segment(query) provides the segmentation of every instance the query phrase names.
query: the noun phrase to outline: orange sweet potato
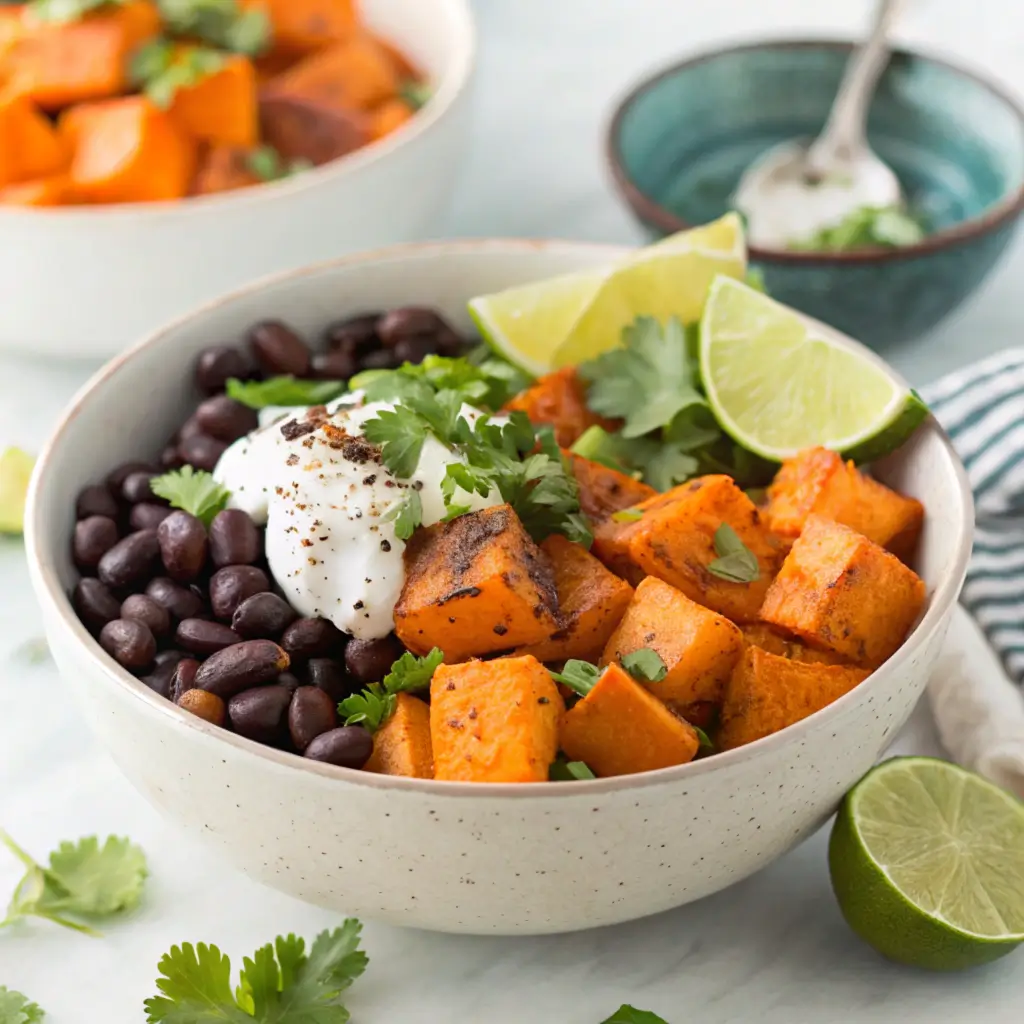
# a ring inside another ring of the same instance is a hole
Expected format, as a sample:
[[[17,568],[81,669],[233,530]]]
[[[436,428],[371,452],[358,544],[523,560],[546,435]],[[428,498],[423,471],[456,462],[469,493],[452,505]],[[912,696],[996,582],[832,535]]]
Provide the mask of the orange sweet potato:
[[[366,144],[370,140],[364,117],[316,102],[286,95],[261,95],[259,105],[260,127],[262,139],[288,161],[304,160],[318,166],[338,158]]]
[[[749,743],[778,731],[820,710],[854,688],[868,676],[868,671],[854,667],[796,662],[751,645],[746,648],[727,686],[722,709],[721,725],[716,738],[720,749],[727,750]]]
[[[404,100],[396,98],[385,102],[371,112],[369,119],[369,133],[372,140],[378,140],[390,134],[412,119],[415,112]]]
[[[633,507],[658,495],[655,489],[638,480],[568,451],[563,451],[569,460],[571,469],[578,485],[581,511],[595,523],[608,519],[614,512]]]
[[[396,633],[408,649],[422,656],[435,646],[443,650],[448,663],[546,640],[560,628],[555,581],[550,564],[531,539],[510,506],[504,505],[473,513],[416,532],[405,551],[406,582],[394,612]]]
[[[425,76],[422,71],[405,52],[393,43],[370,32],[366,32],[389,57],[393,65],[402,79],[420,81],[424,80]]]
[[[436,671],[431,682],[430,724],[436,779],[456,781],[485,782],[545,782],[558,750],[558,725],[565,705],[548,671],[532,656],[475,661],[457,665],[442,664]]]
[[[849,664],[846,660],[831,652],[814,649],[774,628],[762,623],[756,623],[742,627],[743,638],[745,643],[756,646],[772,654],[795,661],[813,664]]]
[[[24,96],[9,96],[0,99],[0,187],[51,176],[63,171],[69,163],[69,152],[62,138],[47,118]]]
[[[558,609],[563,623],[562,627],[544,642],[521,648],[516,653],[532,655],[542,662],[563,662],[569,659],[595,661],[600,655],[632,597],[632,588],[608,570],[584,548],[557,534],[547,538],[539,547],[551,562],[557,594]]]
[[[234,55],[227,58],[222,69],[203,78],[196,84],[177,89],[169,113],[183,130],[195,138],[228,146],[253,147],[259,140],[257,91],[255,70],[251,61],[246,57]]]
[[[743,649],[743,637],[738,627],[722,616],[692,601],[675,588],[654,577],[647,577],[638,586],[629,607],[604,649],[600,664],[621,663],[622,657],[647,647],[657,652],[668,670],[663,680],[645,684],[648,690],[661,701],[680,708],[693,703],[719,703],[726,683]]]
[[[395,711],[374,735],[373,752],[364,770],[383,774],[419,778],[433,778],[433,761],[431,741],[430,709],[425,702],[407,693],[399,693],[396,697]]]
[[[559,745],[570,759],[584,761],[598,775],[603,777],[638,773],[685,763],[693,759],[699,748],[699,737],[690,725],[675,715],[662,703],[614,663],[608,667],[588,694],[564,714]]]
[[[309,53],[335,42],[350,38],[358,29],[358,17],[354,0],[240,0],[244,8],[261,8],[267,12],[270,18],[275,49],[298,53]]]
[[[797,635],[811,646],[833,652],[860,665],[876,667],[893,654],[902,643],[918,615],[925,600],[925,586],[918,576],[889,552],[847,527],[811,514],[768,592],[760,615],[765,622]]]
[[[54,175],[0,188],[0,205],[7,205],[41,207],[52,207],[73,203],[73,193],[69,176],[65,173]]]
[[[505,407],[505,411],[523,411],[534,425],[550,425],[554,430],[557,443],[564,448],[571,446],[590,426],[598,425],[612,429],[614,424],[590,411],[586,403],[586,390],[574,367],[566,367],[538,378],[533,385],[510,400]]]
[[[191,195],[203,195],[220,193],[259,184],[261,179],[251,171],[248,160],[249,154],[247,150],[225,145],[207,145],[200,148],[196,171],[190,191]]]

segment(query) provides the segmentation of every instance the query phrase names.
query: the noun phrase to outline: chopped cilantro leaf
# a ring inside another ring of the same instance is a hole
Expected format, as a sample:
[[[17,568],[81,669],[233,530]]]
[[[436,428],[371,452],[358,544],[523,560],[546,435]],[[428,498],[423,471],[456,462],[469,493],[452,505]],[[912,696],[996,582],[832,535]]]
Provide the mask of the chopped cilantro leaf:
[[[393,411],[383,410],[363,425],[364,437],[373,443],[381,445],[383,462],[392,473],[401,479],[410,479],[417,468],[422,450],[429,431],[423,420],[412,410],[403,406],[397,406]]]
[[[716,748],[713,742],[704,730],[690,723],[698,738],[700,746],[700,753],[704,756],[714,753]]]
[[[560,757],[549,767],[549,781],[579,781],[595,779],[595,775],[586,763],[581,761],[567,761]]]
[[[27,6],[27,10],[34,18],[44,22],[67,22],[77,20],[92,12],[107,6],[124,6],[129,0],[30,0]]]
[[[915,245],[924,239],[925,231],[919,219],[896,206],[877,207],[867,206],[852,211],[838,223],[822,229],[808,238],[795,240],[787,247],[796,251],[823,251],[842,252],[868,248],[894,248]]]
[[[280,375],[261,381],[241,381],[235,378],[228,379],[226,390],[229,397],[253,409],[257,410],[270,406],[293,407],[321,405],[332,400],[346,391],[344,383],[337,381],[306,380],[289,375]]]
[[[629,1005],[625,1004],[610,1017],[601,1024],[669,1024],[664,1019],[650,1011],[639,1010]]]
[[[391,695],[401,692],[412,692],[428,688],[435,671],[444,661],[444,653],[435,647],[426,656],[418,657],[407,651],[395,662],[383,681],[384,690]]]
[[[267,12],[259,7],[243,9],[238,0],[157,0],[164,23],[175,36],[199,39],[210,46],[251,56],[259,56],[269,47],[272,39],[271,23]]]
[[[413,79],[406,79],[400,86],[399,93],[402,99],[414,110],[419,110],[429,101],[433,94],[433,88],[427,83],[417,81]]]
[[[150,480],[154,494],[167,500],[173,507],[186,511],[200,519],[207,528],[216,515],[225,508],[231,493],[208,473],[188,465]]]
[[[43,1020],[45,1015],[43,1010],[36,1003],[32,1002],[21,993],[0,985],[0,1024],[37,1024]]]
[[[614,512],[611,517],[614,522],[621,523],[627,523],[636,522],[642,519],[644,512],[640,508],[631,507]]]
[[[192,46],[181,48],[166,40],[158,40],[143,47],[132,60],[131,75],[133,81],[155,105],[163,109],[169,108],[179,90],[195,85],[224,68],[228,56],[221,51],[202,46]]]
[[[588,662],[576,659],[569,659],[565,664],[560,672],[550,671],[552,678],[568,687],[581,696],[585,697],[599,680],[604,671],[598,667]]]
[[[727,581],[739,583],[749,583],[757,581],[760,577],[760,569],[757,557],[746,546],[732,527],[726,523],[722,523],[716,531],[714,538],[714,548],[718,557],[707,566],[709,572]]]
[[[380,683],[372,683],[360,693],[352,695],[339,703],[338,712],[345,726],[354,725],[362,725],[371,733],[376,732],[393,713],[396,705],[396,695],[387,693]]]
[[[395,535],[402,540],[409,540],[415,531],[422,523],[422,502],[419,491],[414,488],[409,488],[402,499],[392,505],[382,517],[382,521],[395,521]]]
[[[637,681],[649,683],[658,682],[665,678],[667,671],[667,667],[658,652],[650,648],[642,648],[623,656],[620,660],[622,667]]]

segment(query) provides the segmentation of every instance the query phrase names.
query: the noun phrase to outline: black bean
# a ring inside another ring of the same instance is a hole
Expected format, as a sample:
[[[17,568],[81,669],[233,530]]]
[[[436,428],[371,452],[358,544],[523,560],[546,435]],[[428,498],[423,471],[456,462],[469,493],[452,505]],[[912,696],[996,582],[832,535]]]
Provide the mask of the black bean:
[[[292,623],[285,631],[281,639],[281,645],[294,660],[305,660],[311,658],[328,656],[339,651],[344,641],[343,634],[328,620],[321,618],[301,618]]]
[[[276,681],[276,685],[284,686],[293,692],[298,689],[301,684],[300,680],[291,672],[282,672]]]
[[[205,566],[208,549],[206,529],[198,518],[183,510],[177,510],[161,522],[157,530],[161,558],[168,576],[179,582],[189,582],[197,578]]]
[[[175,640],[180,647],[194,654],[205,657],[240,643],[242,638],[226,625],[202,619],[190,618],[181,621],[176,629]]]
[[[107,487],[103,485],[92,485],[84,488],[79,494],[76,501],[76,518],[84,519],[96,516],[102,516],[116,520],[120,511],[120,507],[116,499]]]
[[[102,582],[113,588],[126,588],[142,582],[151,576],[159,555],[159,547],[156,530],[142,530],[131,534],[121,540],[104,554],[98,564],[98,576]]]
[[[236,611],[243,602],[254,595],[270,591],[270,582],[266,574],[257,567],[245,565],[223,567],[216,571],[209,581],[209,592],[211,607],[215,618],[231,622]]]
[[[289,667],[289,658],[286,652],[276,644],[267,640],[246,640],[222,649],[204,661],[195,677],[195,685],[199,688],[214,692],[226,699],[247,689],[270,682]]]
[[[160,505],[143,502],[132,507],[129,517],[129,524],[133,530],[156,529],[163,520],[173,512],[171,508],[165,505]]]
[[[316,737],[307,747],[304,752],[305,757],[343,767],[361,769],[369,759],[373,750],[373,739],[366,730],[358,726],[335,728]]]
[[[199,355],[196,361],[194,375],[197,388],[205,394],[211,395],[224,390],[229,378],[245,379],[249,373],[248,361],[240,350],[232,346],[220,345],[204,349]]]
[[[119,532],[115,520],[105,516],[91,516],[76,523],[73,536],[73,555],[75,563],[80,569],[95,569],[103,555],[119,541]]]
[[[178,702],[183,695],[190,690],[195,688],[195,678],[201,663],[196,659],[185,657],[176,664],[171,684],[171,699]]]
[[[179,445],[184,441],[200,436],[205,435],[197,419],[192,415],[179,429],[176,436],[176,440]]]
[[[119,465],[106,476],[106,484],[112,494],[120,496],[124,482],[131,473],[147,471],[152,472],[157,471],[157,467],[149,463],[138,461],[131,461]]]
[[[325,692],[336,703],[341,701],[353,692],[353,684],[348,678],[342,665],[336,660],[329,658],[312,658],[307,663],[305,675],[308,684]]]
[[[358,371],[358,363],[355,356],[343,351],[333,351],[314,355],[312,362],[312,370],[315,377],[326,380],[347,380]]]
[[[168,611],[175,620],[196,619],[203,613],[204,605],[202,598],[197,592],[166,577],[157,577],[150,582],[146,589],[145,593]]]
[[[179,452],[184,462],[196,468],[210,472],[214,470],[221,456],[227,447],[227,443],[214,439],[202,433],[182,440],[179,444]]]
[[[116,619],[104,625],[99,636],[99,641],[102,647],[124,667],[133,670],[147,669],[153,662],[156,651],[156,641],[148,626],[144,623],[133,619]]]
[[[303,753],[315,738],[335,728],[337,724],[337,717],[335,707],[336,702],[321,689],[313,686],[302,686],[295,690],[288,710],[288,725],[291,738],[297,750]]]
[[[183,653],[178,651],[165,651],[157,654],[154,667],[150,673],[142,678],[142,682],[161,696],[169,700],[173,700],[173,682],[178,664],[184,657]]]
[[[182,465],[182,460],[176,443],[170,443],[162,450],[160,458],[160,463],[163,470],[170,470],[178,468]]]
[[[392,347],[402,340],[423,335],[434,335],[447,326],[444,320],[433,310],[422,307],[409,306],[396,309],[385,314],[376,325],[377,333],[384,345]]]
[[[286,717],[292,697],[291,689],[277,685],[270,685],[247,690],[233,696],[228,703],[228,717],[235,732],[254,741],[270,745],[279,745],[284,738]]]
[[[285,600],[276,594],[269,592],[262,592],[247,598],[236,609],[232,618],[231,627],[240,635],[247,639],[277,639],[289,624],[296,620],[297,614]]]
[[[421,336],[417,337],[405,338],[395,344],[394,349],[395,358],[403,363],[407,363],[420,364],[427,355],[437,354],[438,347],[435,339],[429,336]]]
[[[120,614],[120,602],[103,583],[94,578],[84,578],[77,583],[72,596],[72,603],[77,613],[88,628],[98,631],[109,622],[119,618]]]
[[[143,594],[132,594],[121,605],[120,616],[124,619],[131,619],[142,622],[147,625],[155,637],[162,637],[170,632],[171,624],[170,613],[153,599]]]
[[[186,652],[175,649],[168,649],[158,652],[155,658],[156,665],[163,665],[168,663],[174,666],[187,658]]]
[[[359,684],[367,684],[381,681],[404,651],[404,647],[394,634],[375,640],[363,640],[352,638],[345,649],[345,665],[348,672]]]
[[[377,324],[381,317],[380,313],[371,313],[351,318],[331,324],[325,331],[324,338],[328,351],[338,351],[354,358],[374,350],[380,347],[380,340],[377,334]]]
[[[450,357],[455,357],[461,354],[466,344],[463,338],[452,329],[446,326],[436,335],[435,339],[438,353],[443,356]]]
[[[211,523],[209,531],[210,555],[215,566],[252,564],[258,560],[262,553],[262,533],[246,512],[238,509],[226,509],[217,514]]]
[[[214,438],[230,443],[244,436],[258,427],[258,417],[256,411],[225,395],[217,395],[207,399],[199,405],[195,413],[195,418],[204,432]]]
[[[397,358],[393,349],[381,349],[370,353],[360,358],[359,363],[360,369],[368,370],[371,369],[394,369],[401,365],[401,361]]]
[[[297,334],[284,324],[277,321],[265,321],[253,327],[249,335],[249,343],[252,351],[261,368],[267,373],[273,375],[284,375],[289,374],[299,377],[305,377],[309,374],[311,353],[308,347]]]
[[[151,489],[151,481],[159,474],[146,470],[140,470],[127,475],[122,485],[121,494],[124,500],[133,505],[142,502],[154,504],[159,504],[165,500],[156,496]]]

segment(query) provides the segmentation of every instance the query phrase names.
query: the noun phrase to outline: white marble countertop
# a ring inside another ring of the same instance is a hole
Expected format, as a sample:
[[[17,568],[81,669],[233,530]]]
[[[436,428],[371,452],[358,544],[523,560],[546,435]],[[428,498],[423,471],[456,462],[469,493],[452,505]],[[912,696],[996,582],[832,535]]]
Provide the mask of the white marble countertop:
[[[356,1024],[514,1024],[598,1024],[624,1001],[656,1011],[673,1024],[695,1018],[710,1024],[755,1020],[789,1024],[926,1021],[939,1015],[948,1023],[1020,1021],[1024,997],[1024,959],[1020,955],[967,975],[936,978],[885,964],[859,943],[843,924],[828,888],[824,831],[760,875],[706,901],[651,920],[571,937],[511,940],[440,937],[368,924],[366,938],[372,966],[349,1000]],[[50,663],[31,665],[16,651],[40,631],[19,541],[3,540],[0,551],[0,824],[39,856],[63,839],[91,833],[126,833],[146,848],[153,873],[142,910],[110,928],[106,940],[91,940],[42,924],[0,934],[0,981],[40,1001],[55,1024],[131,1024],[142,1019],[141,1000],[152,993],[157,959],[175,941],[216,941],[237,959],[282,931],[310,935],[337,919],[245,880],[178,835],[134,792],[92,740]],[[848,35],[865,17],[867,5],[853,0],[774,0],[770,4],[739,0],[477,0],[482,42],[474,139],[444,236],[520,235],[632,242],[640,237],[610,191],[599,158],[602,127],[610,101],[647,67],[708,44],[763,35]],[[912,0],[903,38],[928,49],[949,52],[1024,91],[1024,13],[1018,0],[987,0],[973,8],[959,0]],[[1024,242],[1020,241],[983,293],[940,331],[889,356],[916,384],[993,348],[1014,343],[1024,323],[1017,282],[1024,273]],[[0,357],[0,442],[36,450],[58,411],[93,369]],[[927,715],[922,708],[900,748],[928,753],[937,750]],[[0,851],[0,894],[18,881],[15,864]]]

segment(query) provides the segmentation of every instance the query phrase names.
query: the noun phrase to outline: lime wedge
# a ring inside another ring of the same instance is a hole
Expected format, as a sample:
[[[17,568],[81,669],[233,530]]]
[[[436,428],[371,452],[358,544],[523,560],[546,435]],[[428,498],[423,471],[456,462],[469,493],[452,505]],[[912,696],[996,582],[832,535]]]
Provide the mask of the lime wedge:
[[[861,461],[877,458],[899,447],[928,414],[927,408],[913,392],[891,377],[882,367],[807,324],[795,312],[733,278],[721,277],[712,284],[700,328],[700,362],[702,379],[711,407],[722,428],[744,447],[765,458],[779,462],[809,447],[824,446]]]
[[[468,308],[485,341],[503,357],[535,376],[557,367],[575,365],[621,344],[621,330],[641,314],[664,320],[673,315],[688,323],[699,319],[710,284],[717,275],[744,276],[746,264],[741,220],[733,213],[710,224],[673,235],[656,244],[636,251],[618,265],[557,277],[471,299]]]
[[[833,888],[845,918],[855,932],[882,954],[901,963],[937,970],[953,970],[988,962],[1009,953],[1024,941],[1024,805],[999,787],[951,763],[924,757],[902,757],[883,762],[866,775],[844,799],[830,836],[829,861]]]
[[[29,482],[34,464],[34,458],[18,448],[11,447],[4,450],[0,456],[0,533],[21,533],[23,528],[24,509]]]

